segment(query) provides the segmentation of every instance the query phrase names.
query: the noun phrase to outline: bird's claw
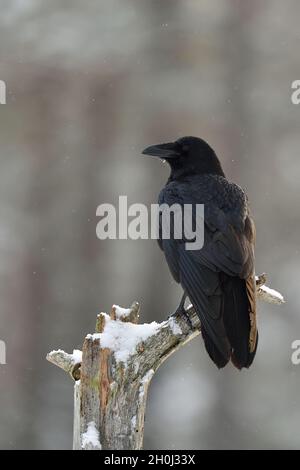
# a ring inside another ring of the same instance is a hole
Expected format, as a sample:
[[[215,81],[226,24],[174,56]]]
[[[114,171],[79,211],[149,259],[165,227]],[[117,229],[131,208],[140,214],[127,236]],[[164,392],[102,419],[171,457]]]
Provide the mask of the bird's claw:
[[[184,308],[179,308],[181,309],[178,309],[172,314],[168,316],[168,319],[177,315],[181,315],[185,320],[186,322],[193,331],[194,327],[193,324],[189,316]]]
[[[191,320],[185,309],[183,309],[178,313],[182,314],[182,315],[188,324],[191,329],[193,330],[194,328]]]

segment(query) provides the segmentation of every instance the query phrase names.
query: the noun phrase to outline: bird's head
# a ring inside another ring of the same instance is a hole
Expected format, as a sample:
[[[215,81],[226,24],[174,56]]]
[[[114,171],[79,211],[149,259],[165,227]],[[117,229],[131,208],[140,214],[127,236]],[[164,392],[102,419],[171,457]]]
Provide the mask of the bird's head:
[[[167,162],[171,168],[171,177],[174,179],[183,175],[190,174],[216,174],[224,176],[224,174],[220,163],[214,151],[203,139],[189,136],[190,137],[183,137],[173,142],[165,143],[151,146],[146,148],[142,153],[145,155],[156,156]]]

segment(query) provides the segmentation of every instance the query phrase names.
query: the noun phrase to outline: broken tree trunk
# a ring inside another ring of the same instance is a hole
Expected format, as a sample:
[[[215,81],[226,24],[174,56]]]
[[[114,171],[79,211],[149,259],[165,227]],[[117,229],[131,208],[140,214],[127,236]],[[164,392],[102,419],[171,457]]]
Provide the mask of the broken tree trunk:
[[[145,412],[148,388],[153,375],[162,363],[179,348],[200,334],[200,322],[192,306],[188,307],[187,312],[191,324],[181,315],[175,313],[162,323],[138,324],[139,312],[139,305],[135,302],[129,310],[114,306],[110,314],[98,314],[95,334],[86,336],[82,351],[76,351],[71,355],[59,350],[47,354],[47,360],[67,371],[75,381],[74,402],[74,427],[73,450],[137,450],[142,448],[143,442]],[[284,299],[279,293],[265,286],[265,275],[257,277],[257,297],[269,303],[283,303]]]

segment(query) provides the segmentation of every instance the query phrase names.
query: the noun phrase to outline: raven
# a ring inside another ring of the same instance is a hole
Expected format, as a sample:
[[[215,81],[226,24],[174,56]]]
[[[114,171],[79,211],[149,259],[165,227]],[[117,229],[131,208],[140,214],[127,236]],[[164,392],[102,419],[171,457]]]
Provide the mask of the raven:
[[[184,294],[178,310],[184,314],[184,299],[188,296],[201,322],[201,331],[207,352],[219,369],[223,367],[231,360],[237,369],[247,368],[252,364],[257,348],[258,336],[256,322],[256,291],[254,267],[255,226],[250,213],[247,196],[239,186],[227,180],[223,171],[219,160],[213,149],[202,139],[195,137],[184,137],[173,142],[150,146],[144,150],[143,154],[159,157],[167,162],[171,168],[171,174],[159,197],[159,206],[179,204],[182,208],[187,203],[193,208],[198,204],[204,204],[204,243],[201,249],[187,251],[184,238],[162,237],[162,217],[160,217],[159,246],[163,251],[170,270],[176,282],[181,284]],[[195,218],[195,211],[192,209],[192,217]]]

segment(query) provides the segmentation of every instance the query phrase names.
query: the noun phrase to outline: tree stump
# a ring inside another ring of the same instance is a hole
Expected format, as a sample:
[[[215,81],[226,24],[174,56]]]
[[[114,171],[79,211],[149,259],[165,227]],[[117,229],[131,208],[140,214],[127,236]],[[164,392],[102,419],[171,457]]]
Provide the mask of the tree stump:
[[[47,360],[67,371],[75,381],[74,400],[74,425],[73,450],[139,450],[143,447],[144,421],[148,389],[153,375],[162,363],[179,348],[200,334],[200,320],[191,305],[186,311],[191,324],[182,315],[175,313],[162,323],[138,324],[140,306],[136,301],[128,310],[113,305],[110,315],[101,312],[97,318],[95,333],[87,335],[84,341],[82,352],[78,351],[68,354],[61,350],[53,351],[47,355]],[[284,299],[279,293],[265,286],[265,275],[257,277],[257,297],[269,303],[283,303]]]

